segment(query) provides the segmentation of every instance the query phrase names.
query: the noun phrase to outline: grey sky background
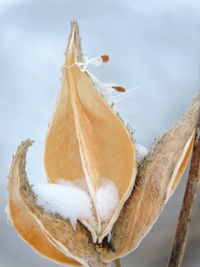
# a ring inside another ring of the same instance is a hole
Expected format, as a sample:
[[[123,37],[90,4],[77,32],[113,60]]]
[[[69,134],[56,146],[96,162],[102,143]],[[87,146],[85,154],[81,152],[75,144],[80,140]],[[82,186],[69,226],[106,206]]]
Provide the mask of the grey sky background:
[[[53,101],[60,87],[61,67],[64,61],[64,51],[66,47],[70,26],[70,21],[74,18],[79,21],[83,48],[86,56],[92,57],[104,54],[110,54],[110,62],[92,70],[103,82],[114,82],[127,88],[141,87],[135,91],[132,98],[125,100],[118,104],[121,115],[134,129],[136,141],[148,146],[171,125],[187,108],[200,87],[200,3],[196,0],[165,0],[161,1],[151,0],[129,0],[123,1],[115,0],[83,0],[0,0],[0,154],[0,267],[57,267],[57,264],[42,258],[21,240],[13,228],[8,224],[4,211],[6,204],[6,189],[7,179],[12,157],[21,141],[30,138],[35,140],[35,144],[31,147],[28,156],[27,171],[31,181],[37,182],[46,179],[43,167],[43,157],[44,141],[53,108]],[[122,260],[122,267],[159,267],[166,266],[185,184],[186,176],[184,176],[179,187],[150,233],[142,242],[138,249]],[[199,200],[196,205],[183,267],[196,267],[200,265],[200,213]]]

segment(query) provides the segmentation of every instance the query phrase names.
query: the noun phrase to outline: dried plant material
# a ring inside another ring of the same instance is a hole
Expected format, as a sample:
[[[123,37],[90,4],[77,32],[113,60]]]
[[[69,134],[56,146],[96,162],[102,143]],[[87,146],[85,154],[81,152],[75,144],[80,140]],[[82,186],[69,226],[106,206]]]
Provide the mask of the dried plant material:
[[[117,259],[113,262],[115,262],[115,267],[121,267],[121,264],[120,259]]]
[[[92,205],[92,199],[90,198],[85,179],[74,180],[74,182],[63,179],[59,179],[57,184],[51,184],[45,183],[33,184],[32,187],[35,195],[37,195],[37,199],[36,204],[43,207],[48,212],[61,214],[64,218],[69,219],[72,224],[75,229],[76,227],[76,223],[78,219],[84,218],[90,220],[94,225],[94,217],[92,213],[93,206]],[[118,191],[115,185],[110,181],[106,179],[101,179],[100,182],[99,187],[95,193],[96,204],[98,209],[101,220],[106,222],[110,218],[110,214],[112,214],[117,206],[119,201],[119,196]]]
[[[30,186],[27,180],[25,170],[25,156],[27,149],[31,144],[29,140],[23,143],[19,148],[14,158],[10,173],[9,194],[9,207],[13,223],[16,229],[27,242],[38,251],[53,260],[64,263],[94,267],[106,267],[115,259],[119,258],[134,250],[149,231],[163,209],[166,202],[172,194],[179,182],[190,155],[193,146],[196,121],[199,108],[200,93],[195,99],[190,109],[172,129],[163,135],[150,152],[142,150],[143,154],[137,170],[136,151],[131,130],[121,120],[106,100],[114,88],[122,95],[126,93],[124,88],[110,84],[101,84],[87,69],[89,62],[96,65],[109,60],[106,55],[88,60],[82,54],[77,22],[73,22],[63,72],[62,84],[46,140],[44,161],[49,184]],[[63,207],[59,207],[59,203],[73,207],[71,199],[67,196],[60,201],[58,196],[59,192],[65,193],[67,186],[71,195],[72,191],[78,194],[85,193],[82,200],[88,203],[78,207],[76,212],[69,215],[67,208],[63,212]],[[32,225],[34,230],[31,239],[23,228],[31,229]],[[47,246],[48,252],[38,243],[37,239]],[[51,206],[52,198],[55,203],[56,208]],[[23,221],[19,218],[21,214],[25,214]],[[88,207],[84,216],[84,205]],[[55,188],[60,190],[53,192]],[[108,207],[104,208],[108,201]]]
[[[137,162],[139,163],[147,156],[149,152],[147,148],[144,146],[140,144],[136,143],[135,145],[136,149],[136,154]]]
[[[20,235],[22,239],[29,243],[32,247],[35,250],[43,256],[51,259],[59,263],[68,264],[76,266],[80,266],[80,264],[73,259],[66,256],[61,250],[56,248],[49,239],[39,225],[27,208],[21,196],[19,191],[21,170],[19,165],[20,165],[28,146],[33,142],[29,141],[21,144],[13,160],[9,177],[9,181],[8,190],[9,194],[8,199],[8,205],[9,217],[13,225]]]
[[[100,56],[102,60],[102,62],[108,62],[109,60],[109,56],[107,55],[102,55]]]
[[[187,242],[187,239],[192,216],[192,213],[196,198],[200,182],[200,113],[199,115],[194,145],[189,173],[183,201],[180,213],[175,236],[171,253],[168,265],[168,267],[179,267],[181,266]]]
[[[150,230],[163,209],[166,202],[174,191],[180,179],[183,170],[186,166],[188,158],[188,154],[191,150],[194,140],[195,129],[200,105],[200,92],[195,99],[191,107],[183,117],[171,130],[164,134],[156,144],[152,150],[139,167],[136,181],[136,185],[129,199],[125,204],[119,217],[113,228],[111,243],[115,250],[113,251],[105,249],[102,253],[103,259],[109,261],[124,256],[137,248],[141,241]],[[180,159],[182,160],[180,164]]]
[[[94,206],[94,216],[96,220],[96,226],[89,220],[81,219],[81,221],[88,229],[92,234],[94,242],[101,242],[106,235],[108,235],[122,208],[124,203],[130,195],[135,181],[136,171],[136,157],[135,148],[129,132],[123,123],[98,92],[86,71],[82,71],[79,66],[82,61],[82,55],[77,25],[75,22],[72,26],[72,30],[67,52],[65,65],[61,90],[58,98],[55,112],[51,123],[46,141],[45,152],[45,166],[49,182],[56,183],[59,178],[66,179],[71,181],[85,177]],[[119,193],[119,202],[114,212],[109,220],[103,222],[100,217],[96,202],[95,193],[99,186],[99,182],[100,178],[105,178],[113,182],[117,188]]]
[[[30,214],[38,224],[38,226],[46,235],[56,248],[60,250],[68,257],[72,257],[83,265],[86,266],[108,266],[100,261],[100,257],[95,250],[95,246],[92,241],[90,233],[78,222],[76,228],[75,232],[69,220],[65,220],[57,214],[53,214],[45,212],[42,208],[36,205],[36,197],[33,192],[28,182],[26,177],[25,166],[25,157],[27,149],[31,144],[31,140],[28,140],[19,147],[12,166],[11,173],[14,178],[18,180],[18,184],[17,186],[20,193],[22,199],[30,213]],[[72,260],[70,264],[76,264],[76,262]],[[33,234],[36,239],[37,236]]]
[[[125,92],[127,90],[123,87],[119,86],[112,86],[112,88],[119,92]]]
[[[61,214],[65,219],[69,219],[74,229],[76,229],[76,223],[79,218],[84,218],[94,220],[92,212],[92,204],[87,192],[84,191],[75,186],[69,185],[65,186],[58,184],[33,184],[32,187],[34,193],[37,197],[36,205],[43,207],[47,212]]]

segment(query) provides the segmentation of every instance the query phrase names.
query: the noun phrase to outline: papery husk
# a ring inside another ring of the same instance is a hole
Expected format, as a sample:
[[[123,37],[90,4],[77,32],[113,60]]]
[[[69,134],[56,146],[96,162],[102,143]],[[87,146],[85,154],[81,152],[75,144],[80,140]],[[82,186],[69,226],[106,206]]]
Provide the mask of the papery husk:
[[[193,147],[195,130],[199,110],[200,92],[195,99],[191,107],[182,118],[173,128],[164,134],[138,168],[135,187],[133,188],[136,173],[135,150],[131,136],[122,122],[97,91],[89,75],[76,64],[81,62],[82,56],[77,24],[73,21],[72,29],[63,76],[62,85],[53,117],[46,140],[45,153],[45,166],[48,177],[49,183],[57,183],[58,179],[76,180],[85,176],[94,205],[94,209],[97,225],[92,225],[90,221],[80,218],[74,230],[69,220],[65,219],[60,215],[46,212],[43,208],[37,205],[35,196],[27,180],[25,169],[25,157],[27,149],[32,143],[29,139],[19,147],[13,162],[10,173],[9,192],[9,206],[11,218],[16,229],[22,237],[26,241],[36,250],[43,255],[58,262],[63,263],[96,267],[106,267],[113,260],[124,256],[135,249],[150,230],[162,211],[167,201],[173,193],[179,182],[188,161]],[[99,185],[99,178],[111,179],[118,188],[120,196],[120,202],[116,210],[108,222],[101,222],[95,204],[95,192]],[[112,229],[112,239],[108,242],[107,235]]]
[[[106,267],[110,265],[102,262],[100,256],[96,251],[95,245],[92,241],[91,235],[89,231],[79,222],[77,222],[76,229],[74,230],[69,220],[63,219],[60,215],[56,214],[47,213],[44,209],[36,204],[36,197],[33,192],[27,180],[25,168],[25,158],[27,149],[32,143],[29,139],[21,144],[17,152],[12,165],[11,174],[12,180],[18,181],[18,184],[14,188],[18,187],[23,205],[24,205],[29,212],[25,214],[29,216],[38,224],[38,233],[34,232],[32,233],[33,239],[37,242],[37,246],[33,245],[32,239],[28,239],[25,235],[25,240],[32,246],[41,252],[38,242],[42,240],[42,236],[45,232],[45,235],[51,243],[55,246],[54,250],[59,249],[65,256],[65,263],[72,265],[81,266],[89,266]],[[20,227],[26,227],[26,221],[22,222],[28,217],[23,217],[20,222]],[[50,250],[48,255],[44,255],[52,259]],[[23,235],[22,231],[17,227],[16,229]],[[16,222],[15,216],[14,218],[13,222]],[[47,242],[46,244],[49,249],[49,245]],[[43,242],[41,245],[45,245]],[[67,258],[69,257],[74,259]]]
[[[24,202],[19,191],[20,183],[20,176],[22,171],[19,166],[21,161],[23,160],[23,156],[26,151],[28,146],[33,142],[30,141],[26,141],[28,142],[22,143],[14,157],[9,176],[8,193],[8,206],[9,218],[22,239],[26,242],[37,252],[42,256],[50,259],[62,264],[69,264],[75,266],[81,266],[81,264],[74,260],[68,257],[57,248],[53,241],[49,242],[49,238],[46,234],[41,228],[38,223],[29,211]]]
[[[126,202],[121,212],[119,217],[112,230],[112,237],[110,243],[98,245],[94,244],[90,234],[86,228],[78,221],[75,232],[68,220],[64,220],[60,215],[47,213],[35,203],[36,199],[27,181],[25,170],[25,154],[28,146],[31,145],[31,141],[24,142],[19,148],[14,158],[10,174],[10,196],[16,193],[16,187],[20,186],[20,192],[21,196],[20,205],[26,203],[26,215],[30,212],[29,216],[35,220],[38,224],[39,234],[39,238],[44,238],[40,235],[45,235],[55,248],[63,254],[76,260],[76,263],[68,262],[66,263],[75,265],[79,263],[88,266],[104,266],[113,260],[124,256],[137,248],[141,241],[150,230],[155,221],[157,220],[166,202],[172,194],[177,186],[184,169],[187,163],[193,144],[193,137],[199,110],[200,94],[198,94],[191,107],[182,118],[171,130],[164,134],[161,138],[155,145],[153,149],[139,167],[136,184],[130,197]],[[40,249],[24,237],[21,228],[16,226],[17,212],[14,217],[11,212],[18,206],[18,202],[13,202],[13,208],[10,208],[13,221],[17,230],[28,243],[41,253]],[[27,223],[24,216],[23,225],[21,225],[22,221],[20,219],[20,225],[26,227]],[[42,250],[42,254],[52,259],[52,255],[47,255]],[[33,235],[37,240],[38,236],[34,231]],[[14,185],[15,192],[11,189]],[[13,197],[12,201],[16,200]],[[17,192],[17,199],[19,194]]]
[[[136,175],[136,156],[134,144],[130,134],[122,121],[105,101],[95,87],[92,80],[86,71],[82,71],[80,65],[83,61],[77,22],[72,22],[72,29],[67,50],[65,66],[63,70],[63,77],[61,90],[58,97],[56,107],[48,133],[45,146],[45,166],[48,179],[50,183],[57,183],[58,179],[66,179],[71,181],[85,177],[94,206],[94,214],[97,223],[96,226],[88,220],[81,218],[81,222],[86,226],[91,233],[94,241],[101,242],[106,235],[110,232],[114,223],[117,219],[125,201],[126,201],[132,191]],[[119,192],[119,203],[109,221],[101,222],[96,205],[95,193],[98,188],[100,178],[104,178],[113,181]]]
[[[109,250],[105,248],[102,248],[98,251],[101,253],[103,260],[108,261],[124,256],[137,248],[141,241],[151,229],[156,220],[157,220],[167,201],[174,191],[178,184],[188,161],[193,145],[196,125],[199,112],[200,102],[200,93],[198,93],[191,107],[179,121],[175,125],[172,129],[165,133],[155,145],[152,150],[139,167],[134,189],[130,197],[125,204],[121,212],[119,217],[112,230],[112,235],[111,244],[115,251]]]

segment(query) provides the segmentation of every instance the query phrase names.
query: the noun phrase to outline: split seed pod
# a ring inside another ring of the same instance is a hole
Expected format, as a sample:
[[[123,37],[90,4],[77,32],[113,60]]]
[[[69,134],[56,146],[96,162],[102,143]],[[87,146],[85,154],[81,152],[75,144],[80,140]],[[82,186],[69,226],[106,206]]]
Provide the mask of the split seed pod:
[[[149,231],[161,212],[166,202],[174,191],[182,175],[190,155],[193,146],[196,122],[198,116],[200,95],[196,97],[190,109],[172,129],[163,135],[146,158],[137,167],[135,146],[131,134],[122,121],[95,88],[95,84],[88,72],[80,67],[84,60],[81,49],[77,22],[73,22],[66,57],[61,89],[57,101],[56,106],[46,139],[44,159],[48,182],[56,184],[60,178],[73,181],[84,176],[92,202],[94,220],[82,217],[78,220],[75,230],[69,219],[63,218],[62,214],[50,213],[37,204],[37,198],[27,180],[25,169],[25,158],[28,147],[33,143],[29,140],[23,142],[18,149],[13,161],[10,172],[8,190],[9,194],[8,201],[9,214],[14,226],[24,240],[30,244],[35,250],[44,256],[60,263],[78,266],[108,266],[111,261],[125,255],[135,249]],[[96,198],[96,193],[99,187],[101,178],[106,178],[114,184],[119,192],[119,200],[115,209],[107,220],[102,220],[99,211]],[[111,239],[109,242],[107,236],[112,233]]]

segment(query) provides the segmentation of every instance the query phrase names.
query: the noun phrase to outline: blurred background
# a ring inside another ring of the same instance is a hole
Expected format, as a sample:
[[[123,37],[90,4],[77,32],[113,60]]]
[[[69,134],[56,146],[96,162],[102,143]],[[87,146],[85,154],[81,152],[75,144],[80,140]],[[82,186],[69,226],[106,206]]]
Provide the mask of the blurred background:
[[[104,54],[110,55],[110,62],[101,66],[97,69],[92,69],[98,78],[105,82],[114,82],[127,88],[139,87],[131,98],[125,99],[118,103],[117,107],[125,121],[129,123],[135,131],[135,138],[138,143],[148,146],[178,119],[187,108],[200,87],[200,2],[196,0],[165,0],[161,1],[151,0],[130,0],[122,1],[116,0],[86,1],[76,0],[0,0],[0,149],[0,267],[55,267],[59,265],[37,255],[27,244],[22,241],[12,226],[8,222],[5,214],[7,177],[11,163],[12,157],[21,141],[30,138],[36,140],[28,153],[28,159],[27,170],[30,180],[36,182],[45,180],[45,175],[43,167],[43,157],[44,141],[53,108],[53,102],[60,87],[61,67],[64,61],[64,53],[70,28],[70,21],[74,18],[79,21],[84,52],[88,57],[92,57]],[[122,259],[122,267],[159,267],[166,266],[175,229],[184,190],[187,175],[187,171],[177,190],[166,206],[162,214],[148,235],[134,252]],[[200,267],[200,200],[198,199],[195,208],[188,243],[184,260],[183,267]]]

